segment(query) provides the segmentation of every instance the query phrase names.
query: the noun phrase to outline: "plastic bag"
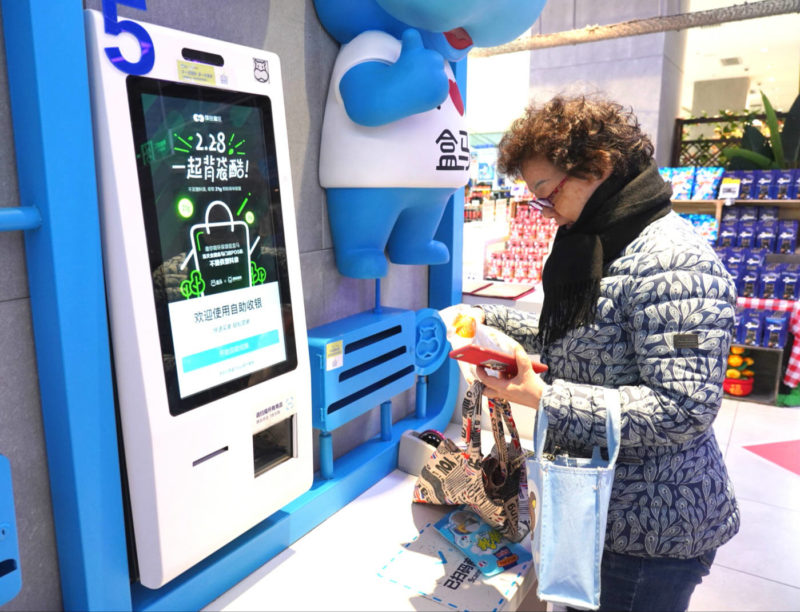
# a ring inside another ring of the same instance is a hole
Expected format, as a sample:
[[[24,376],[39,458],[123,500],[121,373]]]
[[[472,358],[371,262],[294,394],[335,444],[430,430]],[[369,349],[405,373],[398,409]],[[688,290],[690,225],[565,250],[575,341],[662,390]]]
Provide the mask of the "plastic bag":
[[[478,322],[472,315],[473,306],[466,304],[458,304],[438,311],[446,327],[447,338],[451,345],[452,349],[460,349],[471,344],[495,350],[513,356],[515,352],[516,347],[520,346],[518,342],[497,329]],[[462,361],[458,361],[460,370],[468,385],[472,384],[477,378],[475,365]]]

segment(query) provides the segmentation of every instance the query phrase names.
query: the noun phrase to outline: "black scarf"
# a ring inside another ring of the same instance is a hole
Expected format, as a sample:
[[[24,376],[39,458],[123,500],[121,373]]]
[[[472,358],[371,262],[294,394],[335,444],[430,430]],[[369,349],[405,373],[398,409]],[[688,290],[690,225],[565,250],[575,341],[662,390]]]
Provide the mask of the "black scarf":
[[[544,300],[539,323],[539,336],[545,346],[564,336],[568,330],[594,323],[600,290],[600,283],[607,265],[652,222],[666,215],[671,209],[671,186],[662,179],[655,162],[651,161],[649,165],[624,177],[612,175],[599,186],[588,201],[576,222],[570,228],[560,227],[556,234],[551,252],[543,269],[542,277]]]

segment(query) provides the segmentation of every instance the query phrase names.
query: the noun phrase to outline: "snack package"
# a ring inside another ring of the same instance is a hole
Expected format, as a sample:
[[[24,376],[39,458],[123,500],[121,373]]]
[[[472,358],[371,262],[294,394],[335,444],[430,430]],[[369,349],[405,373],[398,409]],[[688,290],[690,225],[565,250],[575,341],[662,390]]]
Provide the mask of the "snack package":
[[[781,200],[786,199],[793,199],[790,193],[794,177],[795,171],[791,170],[782,170],[777,172],[777,176],[774,183],[774,192],[771,199]]]
[[[789,199],[796,199],[800,198],[800,169],[794,169],[792,172],[792,177],[789,189],[788,194]]]
[[[673,191],[672,200],[686,200],[691,199],[694,184],[695,172],[695,166],[689,167],[680,167],[672,169],[671,180]]]
[[[786,343],[788,335],[789,321],[789,313],[783,312],[767,312],[763,318],[762,346],[770,348],[782,348]]]
[[[686,219],[692,224],[696,231],[702,235],[711,245],[715,244],[717,240],[717,225],[715,215],[705,214],[688,214],[680,213],[680,216]]]
[[[721,217],[721,224],[728,223],[736,223],[739,219],[739,209],[735,206],[726,206],[722,208]]]
[[[784,254],[788,253],[790,254],[795,252],[797,246],[798,224],[798,220],[780,220],[778,226],[778,233],[776,239],[776,245],[775,252]]]
[[[745,269],[739,278],[739,282],[737,287],[739,297],[757,297],[760,275],[759,270],[749,270]]]
[[[472,344],[482,347],[495,350],[505,354],[513,356],[516,348],[520,344],[495,328],[477,322],[472,315],[473,306],[466,304],[458,304],[438,311],[446,327],[446,336],[451,345],[452,349],[460,349]],[[459,368],[468,385],[476,380],[476,366],[458,359]]]
[[[743,262],[745,270],[760,272],[765,265],[766,259],[766,251],[758,249],[746,249],[744,252],[744,257]]]
[[[794,264],[790,264],[784,266],[781,272],[781,293],[780,298],[788,300],[798,300],[800,297],[800,265]]]
[[[737,343],[753,346],[760,346],[762,338],[762,312],[754,309],[745,309],[739,318],[739,322],[737,330]]]
[[[726,268],[731,276],[734,283],[737,288],[737,294],[738,292],[738,288],[740,284],[741,278],[745,271],[743,266],[739,264],[726,264]]]
[[[756,171],[750,170],[737,171],[740,182],[740,192],[738,198],[741,200],[753,198],[753,191]]]
[[[781,282],[782,278],[780,265],[772,265],[764,268],[760,275],[759,282],[758,297],[768,299],[779,299],[782,294]]]
[[[754,248],[761,249],[765,249],[771,252],[775,252],[779,224],[777,219],[772,220],[763,220],[758,222],[756,232]]]
[[[738,234],[736,244],[736,246],[747,248],[753,248],[755,244],[756,234],[756,221],[740,221],[738,224]]]
[[[772,199],[772,188],[775,175],[772,170],[762,170],[758,171],[755,171],[754,184],[752,195],[753,199],[765,200]]]
[[[749,254],[749,250],[736,247],[731,247],[726,250],[727,254],[726,265],[730,266],[735,265],[744,269],[746,260]]]
[[[718,234],[717,245],[718,248],[725,248],[737,246],[738,232],[738,222],[726,222],[721,224]]]
[[[472,510],[463,506],[445,516],[434,524],[435,529],[474,563],[484,576],[492,576],[511,568],[520,566],[533,560],[531,554],[523,545],[509,540],[487,524]]]
[[[779,211],[778,207],[774,206],[760,206],[758,212],[758,220],[760,221],[779,220]]]
[[[758,221],[758,206],[749,205],[739,207],[739,221]]]
[[[695,172],[694,185],[692,196],[692,200],[710,200],[716,198],[719,187],[724,171],[724,167],[698,167]]]

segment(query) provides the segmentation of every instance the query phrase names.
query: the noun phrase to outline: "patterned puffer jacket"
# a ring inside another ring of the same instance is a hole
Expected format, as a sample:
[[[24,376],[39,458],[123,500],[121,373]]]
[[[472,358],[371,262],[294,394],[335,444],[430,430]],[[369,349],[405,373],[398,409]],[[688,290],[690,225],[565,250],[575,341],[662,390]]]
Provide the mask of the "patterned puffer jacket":
[[[647,226],[605,270],[595,324],[572,330],[547,347],[537,345],[535,316],[499,305],[483,305],[487,324],[503,330],[550,367],[543,379],[549,384],[539,404],[549,415],[548,452],[564,451],[590,457],[592,446],[606,447],[606,414],[602,387],[616,388],[620,395],[622,440],[609,509],[605,548],[618,553],[651,557],[692,558],[726,543],[739,529],[739,511],[712,425],[722,400],[722,386],[735,317],[736,290],[733,281],[710,246],[689,223],[673,212]]]

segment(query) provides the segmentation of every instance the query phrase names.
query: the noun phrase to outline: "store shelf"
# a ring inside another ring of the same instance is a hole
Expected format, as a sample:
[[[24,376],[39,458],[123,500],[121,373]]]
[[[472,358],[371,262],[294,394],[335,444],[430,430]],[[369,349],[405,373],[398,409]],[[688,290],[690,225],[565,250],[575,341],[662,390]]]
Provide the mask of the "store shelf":
[[[677,213],[700,214],[714,214],[718,224],[721,220],[721,213],[728,200],[720,199],[713,200],[672,200],[673,208]],[[732,201],[734,206],[772,206],[779,208],[778,215],[779,219],[800,220],[800,200],[770,200],[738,199]]]
[[[735,343],[731,346],[744,348],[749,351],[754,360],[752,368],[754,375],[754,383],[752,393],[746,396],[738,396],[725,393],[724,398],[735,400],[775,405],[784,369],[783,365],[785,352],[790,350],[788,341],[787,346],[780,348],[774,348],[748,345]]]

